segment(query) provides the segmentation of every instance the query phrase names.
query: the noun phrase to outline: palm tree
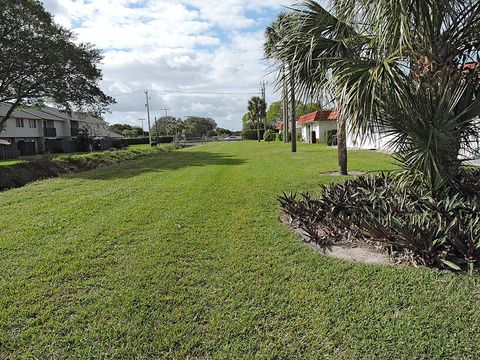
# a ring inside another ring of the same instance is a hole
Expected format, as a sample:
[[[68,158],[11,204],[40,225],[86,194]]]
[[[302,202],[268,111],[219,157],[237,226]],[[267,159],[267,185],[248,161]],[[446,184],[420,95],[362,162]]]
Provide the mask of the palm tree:
[[[265,101],[261,98],[257,96],[254,96],[249,100],[248,105],[248,110],[250,117],[254,123],[255,125],[256,123],[258,141],[260,142],[261,141],[260,130],[260,125],[261,119],[265,118],[266,116],[267,107]]]
[[[292,152],[296,152],[297,145],[296,142],[296,127],[295,104],[295,90],[293,77],[290,78],[290,91],[287,81],[286,73],[291,70],[288,59],[280,59],[277,55],[278,49],[282,47],[282,42],[288,34],[292,24],[295,20],[295,14],[282,12],[277,17],[275,21],[266,29],[265,34],[264,51],[266,58],[274,60],[280,63],[278,74],[278,84],[282,86],[283,106],[284,138],[284,142],[288,143],[289,139],[288,135],[289,131],[288,116],[290,115],[292,134],[291,140],[292,148]],[[289,110],[289,104],[290,103],[291,107]]]
[[[295,78],[300,94],[313,97],[327,90],[336,100],[342,126],[348,119],[353,135],[370,136],[375,133],[387,134],[393,137],[391,144],[396,150],[398,158],[409,172],[421,172],[433,192],[445,186],[456,186],[460,173],[459,151],[469,147],[471,137],[479,135],[477,118],[480,114],[480,66],[469,66],[467,71],[466,63],[479,63],[480,33],[480,3],[476,0],[398,0],[394,1],[376,0],[333,0],[328,11],[315,1],[307,0],[296,11],[297,21],[275,52],[277,58],[292,61],[293,68],[289,75]]]

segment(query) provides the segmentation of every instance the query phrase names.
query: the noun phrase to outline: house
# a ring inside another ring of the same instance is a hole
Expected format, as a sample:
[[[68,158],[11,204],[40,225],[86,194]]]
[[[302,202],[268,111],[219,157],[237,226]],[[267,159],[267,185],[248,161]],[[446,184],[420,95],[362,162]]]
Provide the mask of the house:
[[[47,114],[35,109],[21,109],[14,111],[0,132],[0,139],[7,141],[11,144],[5,148],[3,153],[6,158],[15,158],[19,156],[27,156],[45,152],[47,150],[47,141],[68,136],[68,126],[63,119]],[[0,103],[0,117],[4,117],[10,108],[10,104]]]
[[[86,129],[92,138],[96,139],[100,149],[107,149],[113,146],[113,140],[122,136],[113,133],[108,130],[108,125],[103,119],[87,114],[74,112],[70,114],[48,106],[39,108],[25,107],[15,110],[5,124],[4,128],[0,130],[0,140],[2,140],[2,149],[0,156],[6,159],[15,158],[22,156],[27,156],[49,152],[56,153],[65,153],[79,151],[78,137],[82,128]],[[5,116],[10,108],[10,104],[0,102],[0,118]]]
[[[333,110],[320,110],[301,116],[297,122],[297,127],[301,127],[301,131],[302,141],[309,143],[327,143],[326,134],[327,131],[335,131],[337,128],[337,111]]]
[[[319,110],[300,117],[297,122],[297,126],[301,126],[302,141],[309,143],[327,143],[326,133],[330,131],[336,136],[338,113],[336,110]],[[391,152],[389,144],[391,137],[379,134],[375,134],[363,137],[355,136],[347,124],[347,146],[349,149],[378,150],[386,152]]]

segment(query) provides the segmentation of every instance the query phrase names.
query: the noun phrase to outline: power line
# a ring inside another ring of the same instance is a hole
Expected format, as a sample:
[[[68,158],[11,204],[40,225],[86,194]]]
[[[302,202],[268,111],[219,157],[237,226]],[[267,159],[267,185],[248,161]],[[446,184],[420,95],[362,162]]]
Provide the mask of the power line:
[[[147,90],[150,92],[154,92],[162,94],[179,94],[202,95],[259,95],[262,93],[256,92],[199,92],[181,91],[159,90]],[[145,91],[134,91],[132,92],[124,93],[113,95],[109,95],[112,97],[117,97],[131,95],[144,92]]]

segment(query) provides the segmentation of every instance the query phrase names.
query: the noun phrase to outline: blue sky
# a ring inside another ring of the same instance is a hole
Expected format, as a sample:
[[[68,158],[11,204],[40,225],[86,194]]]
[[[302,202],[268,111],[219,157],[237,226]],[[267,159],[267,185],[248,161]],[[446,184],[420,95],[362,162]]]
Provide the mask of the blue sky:
[[[214,118],[220,126],[232,129],[240,129],[242,117],[250,94],[258,91],[260,81],[265,80],[269,82],[267,94],[269,102],[278,98],[273,92],[273,78],[263,57],[262,46],[264,29],[282,9],[282,5],[292,5],[280,0],[55,0],[44,0],[45,7],[55,15],[56,21],[77,32],[79,41],[92,43],[103,51],[104,57],[102,68],[104,75],[102,87],[107,94],[116,96],[117,102],[106,117],[110,123],[126,123],[140,125],[138,119],[145,118],[145,97],[142,90],[150,89],[152,116],[161,116],[159,108],[170,107],[172,116],[183,117],[190,115],[208,116]],[[229,93],[245,93],[249,94],[223,96],[214,95],[175,94],[166,91]]]

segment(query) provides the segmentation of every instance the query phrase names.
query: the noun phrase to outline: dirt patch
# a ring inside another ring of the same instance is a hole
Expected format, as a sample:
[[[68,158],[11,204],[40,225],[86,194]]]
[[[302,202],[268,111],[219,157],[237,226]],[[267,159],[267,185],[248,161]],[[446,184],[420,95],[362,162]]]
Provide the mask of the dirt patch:
[[[351,176],[362,176],[367,174],[366,172],[354,171],[350,171],[349,170],[348,175],[340,175],[340,173],[338,172],[330,172],[322,173],[319,175],[324,176],[336,177]]]
[[[308,247],[322,255],[352,262],[356,262],[368,264],[386,265],[390,265],[391,263],[388,257],[374,248],[367,245],[345,244],[340,243],[326,248],[320,246],[309,241],[308,236],[300,229],[294,227],[286,215],[279,216],[280,221],[295,231],[298,236]]]

